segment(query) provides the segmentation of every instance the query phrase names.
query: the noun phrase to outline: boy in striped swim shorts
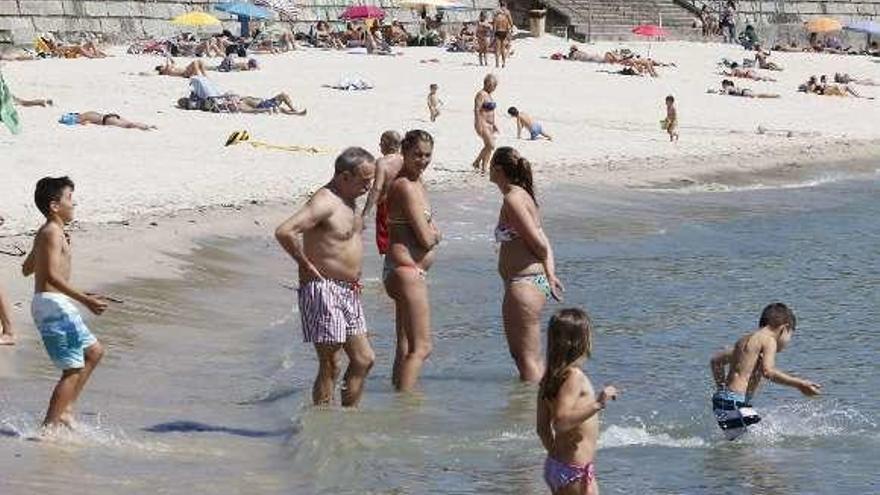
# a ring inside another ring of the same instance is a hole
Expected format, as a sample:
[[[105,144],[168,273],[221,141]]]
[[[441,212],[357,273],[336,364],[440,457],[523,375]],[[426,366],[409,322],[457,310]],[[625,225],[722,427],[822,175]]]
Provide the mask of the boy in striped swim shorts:
[[[299,210],[276,229],[276,239],[297,263],[299,276],[298,298],[304,342],[314,344],[319,363],[318,372],[313,388],[313,402],[317,405],[329,404],[333,399],[338,371],[338,357],[342,351],[348,356],[349,364],[344,376],[340,403],[345,407],[356,406],[361,398],[365,379],[373,364],[374,354],[366,334],[366,326],[360,299],[360,280],[363,258],[363,218],[356,213],[356,199],[369,191],[375,172],[375,162],[373,156],[363,148],[347,148],[336,160],[334,176],[328,184],[318,190]]]
[[[740,338],[733,347],[717,353],[711,360],[711,367],[717,389],[712,398],[713,412],[720,428],[728,440],[734,440],[746,433],[748,426],[758,423],[761,419],[751,406],[751,399],[757,390],[762,378],[800,390],[805,396],[814,396],[820,393],[821,385],[786,373],[776,368],[775,363],[776,354],[784,349],[790,341],[796,328],[796,318],[792,310],[782,303],[773,303],[764,308],[759,321],[759,329]]]
[[[35,292],[32,302],[32,315],[48,355],[55,366],[62,371],[62,376],[53,390],[43,427],[72,426],[74,405],[93,371],[103,356],[103,347],[86,326],[74,302],[79,302],[95,314],[103,313],[107,305],[105,299],[81,292],[70,285],[71,263],[71,247],[64,226],[73,220],[74,206],[72,196],[74,189],[74,183],[67,177],[54,178],[46,177],[37,182],[35,194],[36,207],[46,216],[46,221],[37,232],[32,249],[23,264],[22,271],[25,276],[35,275]]]

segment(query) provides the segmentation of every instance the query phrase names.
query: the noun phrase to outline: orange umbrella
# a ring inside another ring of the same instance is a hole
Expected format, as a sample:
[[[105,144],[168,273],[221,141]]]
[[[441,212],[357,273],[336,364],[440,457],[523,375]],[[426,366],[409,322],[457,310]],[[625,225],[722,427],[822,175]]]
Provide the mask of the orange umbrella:
[[[805,23],[806,30],[811,33],[822,33],[840,31],[843,27],[840,22],[835,19],[827,17],[822,17],[820,18],[814,19]]]

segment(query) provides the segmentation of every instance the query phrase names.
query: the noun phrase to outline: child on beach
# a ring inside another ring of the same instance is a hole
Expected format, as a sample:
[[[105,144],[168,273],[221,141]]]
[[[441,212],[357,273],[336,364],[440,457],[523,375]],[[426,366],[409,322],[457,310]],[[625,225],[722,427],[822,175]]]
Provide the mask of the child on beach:
[[[675,106],[675,101],[674,96],[668,95],[665,100],[667,114],[665,119],[661,121],[662,127],[669,134],[670,142],[678,140],[679,136],[677,130],[678,125],[677,118],[677,112]]]
[[[547,368],[540,383],[537,412],[537,433],[548,454],[544,467],[544,478],[554,495],[573,494],[598,494],[598,484],[595,477],[594,462],[599,434],[598,413],[605,408],[608,400],[615,400],[618,394],[614,386],[606,386],[596,398],[591,382],[581,368],[592,353],[591,323],[587,313],[577,308],[567,308],[559,311],[551,318],[547,333]]]
[[[67,177],[54,178],[46,177],[37,182],[35,194],[36,207],[46,216],[46,221],[37,231],[32,249],[23,263],[22,271],[25,276],[35,275],[35,291],[31,308],[35,326],[39,331],[49,357],[62,374],[52,394],[44,422],[43,427],[73,426],[73,406],[104,353],[102,346],[88,329],[73,302],[77,301],[85,306],[93,313],[99,315],[106,309],[107,303],[103,298],[82,292],[70,285],[71,263],[71,246],[64,227],[73,220],[75,206],[73,201],[74,183]]]
[[[443,104],[442,100],[437,95],[438,88],[438,84],[430,84],[429,89],[429,93],[427,99],[427,104],[430,116],[430,119],[433,123],[440,114],[440,108]]]
[[[774,303],[765,307],[760,317],[758,329],[740,338],[733,347],[717,353],[711,360],[711,368],[717,390],[712,399],[713,411],[719,426],[729,440],[734,440],[744,434],[749,425],[757,423],[761,419],[752,408],[751,400],[757,390],[762,378],[798,389],[805,395],[814,396],[820,393],[821,385],[785,373],[775,367],[776,353],[782,351],[790,341],[796,328],[796,318],[792,310],[782,303]]]
[[[542,137],[548,140],[552,140],[552,137],[544,131],[542,125],[532,119],[529,115],[519,111],[516,107],[510,107],[507,112],[511,116],[515,118],[517,125],[517,138],[520,139],[523,128],[528,129],[530,136],[530,140],[536,140]]]
[[[0,290],[0,346],[5,345],[14,345],[15,341],[15,335],[11,317],[11,311],[7,300],[1,288]]]

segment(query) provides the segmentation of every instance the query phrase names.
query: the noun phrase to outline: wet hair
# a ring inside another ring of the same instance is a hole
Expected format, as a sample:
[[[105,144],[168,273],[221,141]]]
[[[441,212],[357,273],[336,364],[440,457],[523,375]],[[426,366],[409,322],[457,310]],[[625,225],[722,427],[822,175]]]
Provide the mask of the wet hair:
[[[154,69],[156,72],[161,73],[163,68],[163,66],[161,65],[156,65]]]
[[[334,175],[338,175],[346,172],[350,173],[354,173],[358,166],[366,162],[373,162],[374,158],[373,155],[364,149],[359,147],[349,147],[342,152],[335,160],[335,170]]]
[[[401,143],[401,149],[404,153],[409,150],[415,147],[418,142],[426,142],[433,147],[434,143],[434,140],[431,134],[423,130],[415,129],[416,130],[411,130],[406,133]]]
[[[665,99],[666,102],[669,103],[674,103],[675,99],[673,95],[668,95]]]
[[[539,395],[542,399],[555,400],[561,386],[568,376],[569,367],[583,356],[590,357],[592,350],[592,323],[587,313],[579,308],[565,308],[556,312],[550,319],[547,332],[547,348],[546,361],[547,365],[544,375],[541,380]]]
[[[783,303],[777,302],[765,307],[761,314],[759,321],[759,327],[762,328],[764,327],[777,328],[783,325],[788,324],[793,333],[797,323],[796,317],[793,311]]]
[[[396,130],[389,130],[382,133],[380,137],[380,148],[384,154],[399,152],[401,147],[401,136]]]
[[[519,115],[519,112],[517,108],[515,107],[509,107],[507,111],[507,113],[511,116],[515,117]]]
[[[494,167],[500,167],[506,178],[513,184],[523,188],[533,199],[537,205],[537,202],[534,191],[533,179],[531,167],[529,161],[522,157],[513,147],[498,147],[491,158],[491,165]]]
[[[438,85],[433,83],[429,85],[429,89],[431,90],[435,90],[438,89]]]
[[[34,199],[36,205],[39,210],[44,216],[49,217],[51,212],[50,207],[51,203],[55,201],[60,201],[66,188],[74,189],[74,183],[68,176],[54,178],[52,177],[44,177],[38,181],[35,188]]]

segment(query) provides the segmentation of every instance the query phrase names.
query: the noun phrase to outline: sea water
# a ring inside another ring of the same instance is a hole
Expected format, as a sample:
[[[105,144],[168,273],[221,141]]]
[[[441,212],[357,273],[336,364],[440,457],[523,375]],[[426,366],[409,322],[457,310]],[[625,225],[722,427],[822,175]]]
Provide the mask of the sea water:
[[[56,376],[36,338],[26,338],[14,352],[0,354],[10,372],[0,388],[0,494],[228,493],[329,494],[399,493],[514,494],[547,493],[540,476],[544,455],[534,431],[535,387],[517,383],[500,324],[502,285],[496,273],[497,249],[491,237],[501,197],[489,185],[483,189],[431,194],[444,242],[429,276],[435,346],[417,394],[401,397],[389,384],[394,345],[393,306],[379,282],[380,262],[370,241],[365,262],[363,300],[377,359],[359,410],[311,407],[311,386],[316,367],[312,349],[302,343],[295,297],[295,267],[271,238],[212,238],[179,259],[183,273],[175,280],[140,279],[105,288],[124,301],[90,323],[109,351],[81,399],[79,431],[50,442],[31,442]],[[621,191],[569,186],[538,188],[544,227],[555,248],[559,275],[566,287],[565,302],[548,304],[544,320],[557,308],[574,305],[588,309],[595,323],[594,357],[585,367],[595,386],[614,383],[622,394],[603,414],[596,470],[604,493],[711,494],[863,494],[880,492],[880,436],[877,431],[880,306],[880,176],[815,182],[772,187],[693,186],[668,190]],[[764,419],[737,442],[726,442],[711,417],[709,356],[755,326],[762,307],[772,301],[783,301],[794,308],[800,321],[791,346],[776,358],[779,368],[822,383],[824,396],[810,399],[779,385],[764,386],[754,403]]]

